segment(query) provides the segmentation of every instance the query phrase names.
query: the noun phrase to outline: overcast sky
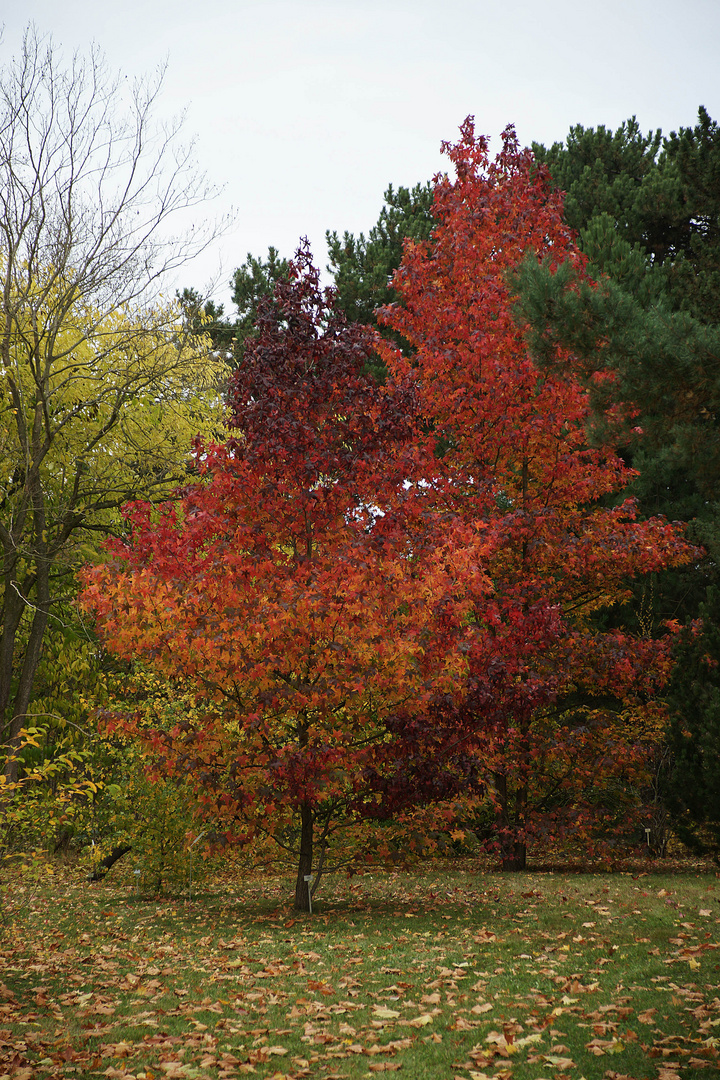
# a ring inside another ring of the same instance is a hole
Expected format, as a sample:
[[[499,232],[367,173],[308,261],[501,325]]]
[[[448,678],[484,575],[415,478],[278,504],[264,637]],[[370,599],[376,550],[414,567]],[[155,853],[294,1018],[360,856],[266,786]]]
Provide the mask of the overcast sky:
[[[367,231],[377,218],[387,184],[414,186],[444,167],[439,151],[441,140],[454,140],[464,116],[475,114],[477,130],[496,138],[507,123],[514,123],[522,143],[562,140],[572,124],[617,126],[634,113],[643,130],[694,125],[699,104],[720,120],[720,0],[504,0],[227,0],[61,0],[0,0],[4,33],[0,48],[2,63],[18,53],[24,27],[31,20],[69,54],[97,42],[112,67],[134,77],[169,62],[160,111],[171,115],[187,107],[186,133],[195,135],[198,164],[223,191],[209,213],[235,207],[235,227],[203,257],[187,267],[182,283],[202,288],[217,275],[217,297],[228,305],[228,278],[249,252],[262,256],[270,243],[289,256],[302,235],[309,236],[318,264],[326,265],[325,229]]]

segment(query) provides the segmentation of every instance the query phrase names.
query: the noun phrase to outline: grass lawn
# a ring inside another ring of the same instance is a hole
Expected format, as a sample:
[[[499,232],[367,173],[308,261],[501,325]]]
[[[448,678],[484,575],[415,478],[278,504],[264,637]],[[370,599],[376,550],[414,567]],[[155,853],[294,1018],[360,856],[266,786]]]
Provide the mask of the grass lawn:
[[[88,885],[80,871],[59,871],[54,885],[25,891],[13,882],[4,902],[5,925],[0,938],[0,1078],[103,1077],[131,1080],[231,1078],[249,1074],[264,1078],[364,1078],[399,1071],[408,1078],[530,1080],[710,1079],[720,1074],[720,879],[713,874],[499,874],[442,868],[414,874],[376,872],[356,879],[328,881],[311,917],[291,913],[289,880],[222,878],[193,899],[142,901],[132,890],[129,877]]]

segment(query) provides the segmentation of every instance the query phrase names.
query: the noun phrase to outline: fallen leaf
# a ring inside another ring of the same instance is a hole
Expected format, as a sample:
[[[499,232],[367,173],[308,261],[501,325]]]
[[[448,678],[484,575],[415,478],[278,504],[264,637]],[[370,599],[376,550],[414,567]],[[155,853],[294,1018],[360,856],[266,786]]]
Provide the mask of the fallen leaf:
[[[543,1038],[542,1034],[538,1032],[520,1038],[515,1041],[515,1045],[521,1048],[528,1045],[536,1044],[542,1042]]]
[[[408,1021],[409,1025],[415,1027],[422,1027],[432,1023],[433,1019],[431,1015],[427,1013],[418,1016]]]
[[[596,1056],[602,1056],[606,1054],[615,1054],[623,1052],[625,1047],[621,1041],[614,1038],[610,1040],[602,1040],[597,1038],[585,1044],[587,1049]]]
[[[133,1052],[133,1048],[128,1042],[121,1042],[116,1044],[108,1046],[108,1048],[111,1052],[113,1057],[117,1057],[120,1058],[129,1056]]]

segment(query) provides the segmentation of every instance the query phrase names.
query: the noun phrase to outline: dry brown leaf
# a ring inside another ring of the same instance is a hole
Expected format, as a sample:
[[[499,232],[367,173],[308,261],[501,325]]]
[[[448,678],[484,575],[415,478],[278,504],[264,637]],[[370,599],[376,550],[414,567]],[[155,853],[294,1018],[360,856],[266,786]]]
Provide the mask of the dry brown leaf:
[[[456,1030],[462,1031],[463,1030],[471,1030],[478,1025],[468,1022],[461,1016],[457,1016],[451,1026]]]
[[[128,1042],[120,1042],[116,1044],[111,1044],[107,1047],[111,1052],[113,1057],[117,1057],[120,1058],[129,1056],[133,1051],[133,1047]]]

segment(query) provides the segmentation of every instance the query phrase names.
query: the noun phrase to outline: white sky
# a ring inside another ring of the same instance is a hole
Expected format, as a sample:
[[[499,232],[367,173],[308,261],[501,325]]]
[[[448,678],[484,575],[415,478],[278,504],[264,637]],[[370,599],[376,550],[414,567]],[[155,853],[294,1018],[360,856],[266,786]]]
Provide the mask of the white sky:
[[[270,243],[291,256],[301,235],[309,236],[317,264],[326,265],[325,229],[367,231],[376,221],[387,184],[412,186],[445,167],[438,149],[443,138],[453,142],[464,116],[475,114],[477,130],[496,139],[507,123],[515,123],[521,142],[563,140],[571,124],[616,126],[635,113],[643,131],[694,125],[699,104],[720,120],[720,0],[491,0],[126,0],[0,0],[0,62],[17,55],[24,28],[31,20],[69,54],[96,41],[113,67],[131,76],[150,72],[167,58],[169,66],[160,107],[168,116],[188,106],[186,133],[197,136],[197,163],[224,192],[207,213],[236,208],[235,227],[208,253],[186,268],[179,283],[202,288],[217,275],[216,295],[230,311],[228,280],[248,252],[264,256]]]

